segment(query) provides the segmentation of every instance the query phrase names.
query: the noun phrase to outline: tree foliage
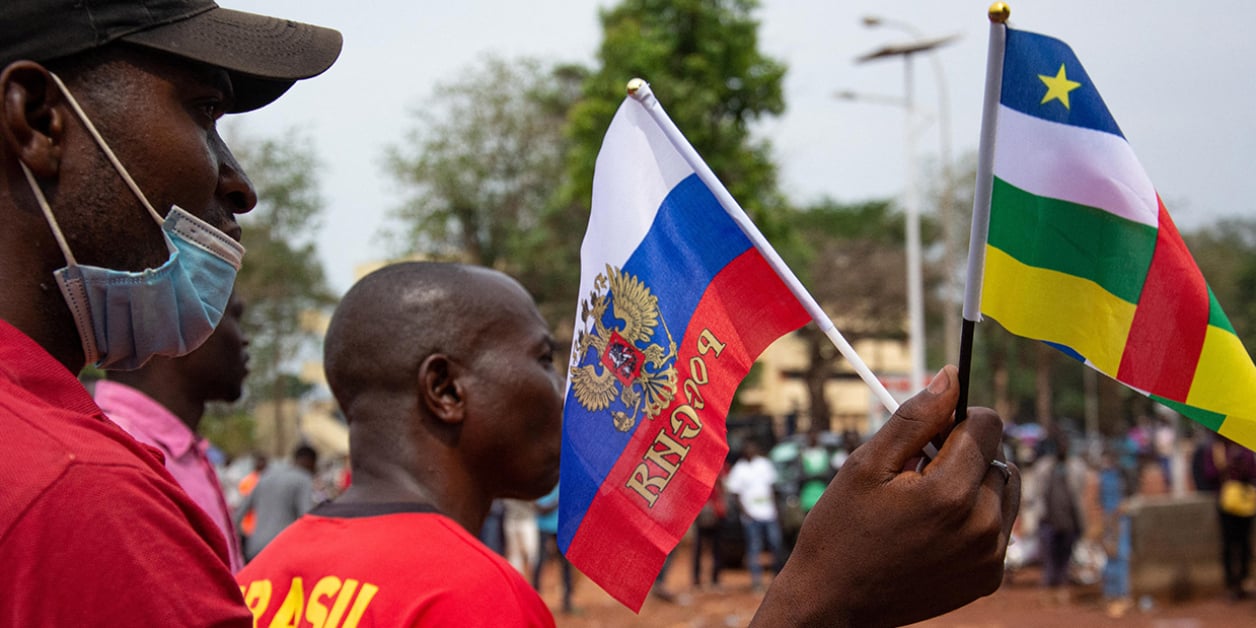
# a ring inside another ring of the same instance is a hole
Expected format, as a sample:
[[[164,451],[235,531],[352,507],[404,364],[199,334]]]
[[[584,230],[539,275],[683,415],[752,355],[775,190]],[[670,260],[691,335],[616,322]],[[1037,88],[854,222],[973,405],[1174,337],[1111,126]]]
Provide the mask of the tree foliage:
[[[870,201],[852,204],[842,204],[826,199],[793,216],[792,226],[800,245],[788,249],[791,266],[849,340],[871,337],[888,338],[905,338],[906,296],[906,270],[903,217],[886,201]]]
[[[1227,219],[1185,235],[1184,237],[1204,276],[1227,315],[1236,332],[1250,352],[1256,341],[1256,219]]]
[[[573,143],[567,162],[569,177],[566,198],[587,209],[591,193],[593,165],[607,127],[624,96],[627,81],[635,77],[645,78],[676,124],[769,239],[783,234],[785,201],[777,189],[776,168],[771,158],[769,142],[752,138],[751,125],[761,117],[781,114],[785,108],[782,87],[785,65],[760,53],[758,45],[758,22],[752,15],[758,3],[752,0],[625,0],[600,13],[604,36],[597,55],[599,66],[583,83],[583,98],[571,111],[569,133]]]
[[[317,341],[317,331],[300,325],[303,313],[328,307],[334,303],[314,242],[323,208],[323,201],[316,183],[318,167],[312,142],[301,133],[291,132],[282,138],[236,142],[235,153],[254,184],[259,200],[256,208],[241,218],[247,252],[235,288],[245,301],[245,329],[250,341],[250,377],[247,383],[250,400],[282,398],[296,392],[290,384],[294,377],[295,361],[309,344]]]
[[[559,329],[572,313],[579,270],[579,249],[588,215],[595,157],[629,78],[639,75],[656,81],[656,91],[681,127],[768,235],[781,216],[765,210],[783,208],[766,142],[752,141],[749,126],[758,117],[782,112],[782,66],[757,52],[757,23],[749,15],[756,4],[743,0],[661,2],[630,0],[603,12],[604,39],[595,72],[571,65],[550,67],[532,60],[487,59],[436,88],[414,113],[412,129],[386,154],[388,166],[408,197],[392,214],[398,229],[388,234],[393,254],[466,261],[495,267],[519,278],[536,297],[543,314]]]
[[[234,458],[251,453],[255,450],[254,433],[257,420],[252,413],[237,405],[211,404],[207,409],[205,417],[199,427],[202,436],[229,457]]]
[[[906,276],[903,217],[886,200],[847,204],[826,199],[791,216],[791,227],[797,235],[792,245],[781,252],[788,263],[848,340],[853,342],[865,338],[905,338],[906,300]],[[814,326],[808,325],[799,332],[807,346],[807,359],[802,375],[808,394],[808,408],[813,428],[829,429],[831,418],[825,385],[834,375],[840,355],[829,339]]]
[[[574,298],[575,252],[565,254],[555,243],[569,241],[568,231],[580,229],[563,219],[558,194],[564,175],[563,161],[567,146],[563,130],[568,109],[576,97],[583,70],[572,66],[546,67],[531,58],[512,61],[491,57],[459,73],[457,79],[438,85],[412,113],[413,124],[402,142],[387,149],[387,166],[406,193],[406,202],[391,213],[400,229],[386,233],[394,254],[402,256],[416,254],[431,259],[455,260],[495,267],[518,278],[531,290],[545,311],[560,302],[567,316]]]

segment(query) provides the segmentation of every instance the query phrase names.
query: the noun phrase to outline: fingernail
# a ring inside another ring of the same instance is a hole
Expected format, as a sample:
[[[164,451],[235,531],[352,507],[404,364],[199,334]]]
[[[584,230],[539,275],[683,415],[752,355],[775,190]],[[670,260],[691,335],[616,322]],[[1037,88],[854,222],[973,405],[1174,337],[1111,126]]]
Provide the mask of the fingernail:
[[[934,394],[939,394],[946,391],[949,387],[950,383],[949,377],[946,376],[945,369],[942,369],[937,373],[928,386],[928,391]]]

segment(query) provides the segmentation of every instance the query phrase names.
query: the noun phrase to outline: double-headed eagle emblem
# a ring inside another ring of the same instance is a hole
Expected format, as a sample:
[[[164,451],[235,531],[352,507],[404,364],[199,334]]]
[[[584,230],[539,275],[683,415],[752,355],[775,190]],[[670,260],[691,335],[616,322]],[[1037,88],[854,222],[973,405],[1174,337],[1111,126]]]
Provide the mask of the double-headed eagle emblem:
[[[640,279],[607,264],[605,273],[597,275],[589,297],[581,302],[581,324],[583,328],[578,331],[570,373],[571,386],[579,403],[588,410],[596,412],[610,408],[618,396],[623,408],[611,410],[614,428],[626,432],[633,427],[640,415],[652,419],[670,405],[675,395],[677,375],[674,362],[678,348],[660,314],[657,297]],[[653,341],[661,325],[667,347]]]

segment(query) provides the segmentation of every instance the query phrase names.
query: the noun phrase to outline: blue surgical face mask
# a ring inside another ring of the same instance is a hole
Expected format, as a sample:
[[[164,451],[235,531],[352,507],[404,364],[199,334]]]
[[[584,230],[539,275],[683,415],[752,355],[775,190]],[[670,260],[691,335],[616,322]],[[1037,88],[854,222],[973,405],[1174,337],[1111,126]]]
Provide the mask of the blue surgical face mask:
[[[133,272],[77,264],[47,201],[29,169],[21,165],[68,264],[53,273],[77,325],[87,362],[102,368],[126,370],[139,368],[153,356],[181,356],[193,351],[209,337],[221,319],[228,302],[244,251],[243,246],[216,228],[175,205],[164,218],[156,212],[62,82],[54,75],[54,80],[107,158],[160,227],[169,253],[167,261],[156,268]]]

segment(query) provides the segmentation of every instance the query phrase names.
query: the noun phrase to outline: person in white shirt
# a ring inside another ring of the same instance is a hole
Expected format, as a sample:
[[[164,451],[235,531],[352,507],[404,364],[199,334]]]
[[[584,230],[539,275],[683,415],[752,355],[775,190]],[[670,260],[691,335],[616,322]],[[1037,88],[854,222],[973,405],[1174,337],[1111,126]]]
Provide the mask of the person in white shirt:
[[[760,446],[752,440],[748,440],[743,447],[741,459],[733,466],[728,476],[727,489],[737,495],[745,537],[747,566],[750,572],[752,588],[756,591],[763,591],[761,555],[765,541],[773,556],[773,567],[775,572],[779,572],[784,560],[782,533],[777,516],[774,485],[778,477],[773,463],[763,455]]]

